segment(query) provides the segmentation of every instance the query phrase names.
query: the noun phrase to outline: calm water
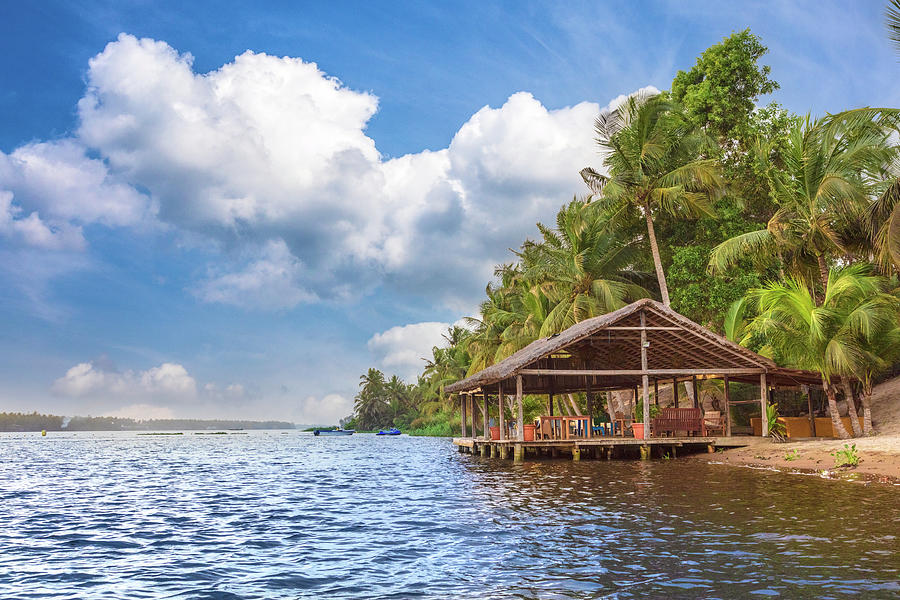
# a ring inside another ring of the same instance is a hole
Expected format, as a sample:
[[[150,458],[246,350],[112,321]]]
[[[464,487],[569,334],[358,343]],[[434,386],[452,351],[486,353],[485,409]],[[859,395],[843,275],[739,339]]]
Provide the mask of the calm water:
[[[251,432],[245,435],[155,437],[105,433],[0,435],[0,598],[135,598],[463,598],[807,597],[900,596],[900,496],[897,490],[691,462],[547,461],[518,464],[457,454],[448,440],[360,435],[344,438],[318,438],[296,432]]]

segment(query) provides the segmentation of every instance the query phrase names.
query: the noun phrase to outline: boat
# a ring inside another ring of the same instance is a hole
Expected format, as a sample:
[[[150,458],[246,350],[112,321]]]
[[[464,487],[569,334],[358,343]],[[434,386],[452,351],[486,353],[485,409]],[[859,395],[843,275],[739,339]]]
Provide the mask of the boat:
[[[400,430],[395,428],[390,428],[392,429],[385,430],[381,430],[375,435],[400,435],[401,431]]]
[[[312,433],[316,436],[325,435],[346,436],[354,434],[356,430],[334,429],[315,429]]]

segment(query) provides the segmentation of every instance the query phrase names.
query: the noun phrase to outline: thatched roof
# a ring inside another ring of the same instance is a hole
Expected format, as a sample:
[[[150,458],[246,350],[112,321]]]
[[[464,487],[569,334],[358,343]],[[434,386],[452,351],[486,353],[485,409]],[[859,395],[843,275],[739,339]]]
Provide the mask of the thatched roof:
[[[758,374],[767,373],[784,382],[814,384],[820,380],[815,373],[780,368],[771,360],[734,343],[651,299],[642,299],[613,312],[580,322],[558,334],[537,340],[502,361],[445,388],[448,393],[464,392],[501,385],[508,390],[506,382],[525,371],[525,393],[561,392],[583,390],[586,384],[586,377],[570,374],[575,370],[602,370],[604,376],[592,376],[590,385],[595,389],[626,389],[640,382],[641,361],[640,322],[642,312],[648,341],[648,370],[666,372],[651,374],[651,379],[672,379],[678,371],[721,370],[737,380],[758,381]],[[568,375],[549,375],[548,370],[570,370]],[[625,371],[620,377],[612,371]]]

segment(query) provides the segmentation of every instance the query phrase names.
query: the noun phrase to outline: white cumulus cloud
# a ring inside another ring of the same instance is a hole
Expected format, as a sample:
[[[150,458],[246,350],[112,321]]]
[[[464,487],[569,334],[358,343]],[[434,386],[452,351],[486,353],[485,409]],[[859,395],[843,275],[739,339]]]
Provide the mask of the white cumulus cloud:
[[[176,363],[164,363],[144,371],[130,371],[120,372],[105,368],[92,362],[78,363],[68,370],[65,375],[54,382],[51,389],[55,394],[77,398],[86,396],[107,397],[149,397],[168,400],[191,399],[197,397],[197,384],[194,378],[190,376],[184,366]]]
[[[423,322],[393,327],[383,332],[375,334],[368,342],[368,348],[375,357],[379,365],[391,374],[395,373],[407,381],[414,381],[416,376],[421,373],[425,363],[423,359],[432,357],[432,347],[445,345],[443,335],[451,325],[447,323],[437,322]]]

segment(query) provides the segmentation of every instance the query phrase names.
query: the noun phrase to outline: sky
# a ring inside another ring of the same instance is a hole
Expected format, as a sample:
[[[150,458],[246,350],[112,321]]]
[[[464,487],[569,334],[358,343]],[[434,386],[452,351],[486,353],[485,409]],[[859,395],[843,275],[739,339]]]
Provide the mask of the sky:
[[[601,167],[591,125],[601,109],[639,89],[668,89],[676,71],[689,69],[704,49],[749,26],[771,50],[764,60],[782,88],[759,103],[778,102],[791,111],[816,115],[862,106],[900,106],[900,66],[882,25],[883,2],[525,2],[216,2],[0,0],[0,410],[82,415],[280,419],[327,425],[351,413],[360,375],[371,365],[413,381],[448,325],[476,311],[494,267],[573,196],[587,192],[577,173],[583,166]]]

